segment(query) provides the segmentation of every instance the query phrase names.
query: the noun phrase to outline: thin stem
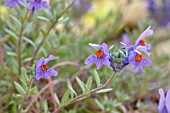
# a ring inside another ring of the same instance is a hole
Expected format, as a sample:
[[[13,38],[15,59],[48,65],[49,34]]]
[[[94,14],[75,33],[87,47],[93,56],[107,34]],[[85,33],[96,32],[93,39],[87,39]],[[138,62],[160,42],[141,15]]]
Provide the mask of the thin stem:
[[[51,81],[52,80],[47,81],[49,82],[50,90],[51,95],[54,106],[54,110],[55,109],[57,108],[57,104],[55,100],[53,88]]]
[[[61,13],[51,24],[50,28],[47,30],[46,35],[42,40],[36,49],[33,54],[32,59],[30,62],[30,64],[32,64],[40,48],[44,43],[49,34],[52,29],[56,24],[60,18],[61,18],[63,14],[67,12],[69,10],[76,0],[74,0],[64,9],[63,13],[62,11]]]
[[[21,28],[19,35],[18,44],[18,71],[19,77],[21,74],[22,60],[21,55],[21,46],[23,33],[24,29],[25,21],[29,12],[29,9],[28,9],[25,15],[22,23]]]
[[[99,87],[91,90],[88,92],[83,94],[71,99],[69,103],[66,103],[56,109],[55,109],[53,113],[57,113],[64,108],[70,104],[71,104],[82,98],[87,96],[90,95],[94,94],[95,92],[100,90],[106,87],[111,83],[114,78],[116,74],[116,72],[114,73],[113,74],[106,83]]]

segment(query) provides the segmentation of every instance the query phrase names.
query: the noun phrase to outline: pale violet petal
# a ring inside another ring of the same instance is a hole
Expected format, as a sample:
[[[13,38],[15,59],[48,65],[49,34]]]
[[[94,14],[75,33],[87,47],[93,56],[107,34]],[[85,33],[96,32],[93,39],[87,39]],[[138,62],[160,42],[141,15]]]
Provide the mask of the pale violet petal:
[[[100,48],[100,45],[89,43],[89,47],[90,46],[94,48]]]
[[[93,54],[91,55],[85,60],[85,64],[92,64],[96,63],[97,59],[96,55]]]

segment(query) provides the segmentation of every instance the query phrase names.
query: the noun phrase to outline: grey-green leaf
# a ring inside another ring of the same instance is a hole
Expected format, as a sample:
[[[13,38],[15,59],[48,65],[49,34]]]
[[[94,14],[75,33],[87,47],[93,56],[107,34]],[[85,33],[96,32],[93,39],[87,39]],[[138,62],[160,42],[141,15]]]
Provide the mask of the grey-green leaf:
[[[55,100],[60,107],[60,102],[55,92],[54,95]]]
[[[94,70],[94,75],[97,86],[98,88],[100,85],[100,78],[96,70]]]
[[[14,82],[15,86],[17,90],[20,94],[25,94],[25,91],[21,85],[16,82]]]
[[[68,87],[71,91],[72,92],[77,96],[77,94],[74,90],[70,81],[68,79],[67,81],[67,85]]]
[[[108,88],[106,89],[102,89],[96,92],[97,93],[104,93],[112,91],[112,88]]]
[[[90,90],[92,83],[92,76],[88,77],[88,79],[86,83],[87,88]]]
[[[18,36],[12,31],[6,28],[5,27],[5,31],[12,36],[17,40],[18,40]]]
[[[77,82],[81,88],[83,92],[84,93],[85,93],[85,89],[84,84],[77,76],[76,79]]]
[[[34,42],[28,38],[24,37],[23,39],[28,43],[31,44],[35,49],[36,47],[36,46]]]
[[[69,88],[64,94],[61,101],[61,105],[63,105],[65,103],[69,102],[71,100],[69,98],[70,90]]]

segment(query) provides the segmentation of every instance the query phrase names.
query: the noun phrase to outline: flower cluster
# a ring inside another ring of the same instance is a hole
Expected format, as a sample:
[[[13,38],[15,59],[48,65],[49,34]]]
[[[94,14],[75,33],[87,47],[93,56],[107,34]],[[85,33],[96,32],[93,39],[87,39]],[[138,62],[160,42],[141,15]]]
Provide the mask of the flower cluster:
[[[141,52],[145,53],[148,57],[151,57],[153,54],[149,52],[150,48],[150,44],[147,44],[144,39],[144,38],[153,34],[153,31],[151,30],[151,26],[150,26],[140,35],[135,44],[129,47],[123,47],[117,52],[109,52],[107,45],[104,43],[101,45],[92,44],[90,43],[89,45],[94,48],[97,48],[96,54],[93,54],[88,57],[85,61],[85,64],[96,64],[98,70],[99,69],[100,69],[102,65],[103,64],[107,66],[109,66],[115,71],[119,71],[123,69],[123,68],[129,64],[132,64],[133,66],[132,70],[133,69],[134,70],[138,69],[139,71],[144,72],[143,67],[144,66],[150,66],[152,63],[152,61],[146,58],[144,58]]]
[[[32,9],[32,13],[34,13],[35,9],[37,11],[40,11],[41,7],[48,9],[50,9],[50,6],[47,1],[39,0],[29,0],[28,5],[27,3],[27,8],[30,9]],[[26,0],[6,0],[5,5],[6,6],[10,6],[11,4],[13,8],[16,8],[16,5],[21,3],[22,2],[24,4],[26,4]]]

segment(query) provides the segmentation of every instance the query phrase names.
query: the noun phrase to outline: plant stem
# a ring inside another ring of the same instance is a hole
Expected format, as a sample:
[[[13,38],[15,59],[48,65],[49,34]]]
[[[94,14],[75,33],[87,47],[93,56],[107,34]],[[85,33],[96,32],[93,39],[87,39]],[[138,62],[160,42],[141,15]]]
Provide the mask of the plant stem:
[[[52,29],[56,24],[60,18],[61,18],[63,14],[67,12],[69,10],[76,0],[73,0],[63,11],[62,13],[61,11],[61,13],[51,24],[50,28],[47,30],[46,35],[42,40],[36,49],[33,54],[32,59],[30,62],[30,64],[32,64],[40,48],[44,43],[49,34]]]
[[[70,104],[71,104],[82,98],[87,96],[90,95],[94,94],[95,92],[100,90],[106,87],[111,83],[114,78],[116,74],[116,72],[112,74],[112,75],[106,83],[97,88],[93,89],[86,93],[80,95],[76,97],[71,99],[69,103],[66,103],[60,106],[56,109],[55,109],[53,113],[57,113],[64,108]]]
[[[20,77],[21,73],[22,62],[21,53],[21,46],[23,33],[25,22],[26,19],[29,12],[29,9],[27,9],[27,11],[25,15],[22,23],[21,28],[19,35],[18,44],[18,74]]]

